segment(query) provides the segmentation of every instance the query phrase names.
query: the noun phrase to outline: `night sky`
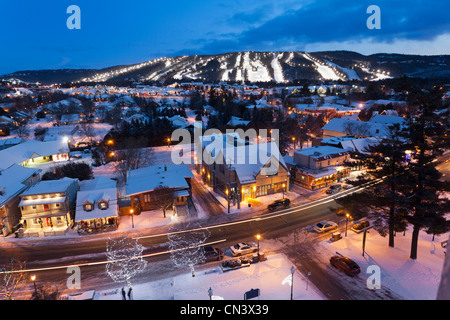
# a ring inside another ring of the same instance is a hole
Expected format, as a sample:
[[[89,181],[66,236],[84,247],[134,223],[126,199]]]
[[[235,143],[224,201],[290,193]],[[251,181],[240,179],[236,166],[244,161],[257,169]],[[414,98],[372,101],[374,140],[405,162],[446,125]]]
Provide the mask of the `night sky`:
[[[423,54],[450,54],[450,1],[406,1],[392,0],[386,1],[270,0],[219,0],[201,1],[193,0],[173,1],[133,0],[125,1],[106,0],[2,1],[0,3],[0,26],[2,41],[0,53],[0,74],[23,70],[75,68],[101,68],[110,66],[143,62],[154,58],[194,54],[216,54],[238,51],[303,51],[350,50],[365,54],[385,52],[390,53]],[[65,24],[70,15],[66,11],[71,4],[81,8],[81,30],[69,30]],[[381,10],[381,29],[367,29],[366,22],[370,15],[366,11],[370,5],[377,5]]]

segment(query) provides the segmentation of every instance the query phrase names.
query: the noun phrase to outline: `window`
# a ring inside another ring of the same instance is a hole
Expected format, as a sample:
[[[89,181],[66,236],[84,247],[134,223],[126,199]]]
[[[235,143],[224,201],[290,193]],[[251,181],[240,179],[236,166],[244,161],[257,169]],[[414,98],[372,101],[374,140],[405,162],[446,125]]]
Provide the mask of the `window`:
[[[151,202],[150,195],[151,194],[144,194],[144,202],[149,203],[147,202]]]
[[[62,217],[56,217],[56,222],[58,226],[61,226],[63,223]]]
[[[88,203],[86,204],[84,204],[84,210],[87,211],[92,211],[93,209],[93,208],[92,204]]]
[[[108,203],[106,201],[102,201],[98,203],[98,205],[99,209],[104,210],[108,208]]]
[[[49,211],[50,210],[49,205],[50,204],[43,204],[43,208],[45,211]]]

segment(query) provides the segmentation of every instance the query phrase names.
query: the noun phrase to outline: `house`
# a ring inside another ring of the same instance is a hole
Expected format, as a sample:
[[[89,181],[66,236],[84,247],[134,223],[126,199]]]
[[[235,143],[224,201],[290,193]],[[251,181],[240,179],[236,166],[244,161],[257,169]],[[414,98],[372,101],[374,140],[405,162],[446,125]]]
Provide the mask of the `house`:
[[[19,224],[21,216],[19,206],[20,199],[19,198],[20,193],[30,186],[38,182],[39,178],[40,169],[26,168],[16,164],[14,164],[10,167],[0,171],[0,231],[5,237],[12,232],[14,227]]]
[[[229,122],[226,124],[229,126],[247,126],[251,121],[244,120],[238,117],[232,116]]]
[[[344,167],[344,162],[351,160],[349,152],[343,149],[330,146],[315,146],[309,148],[294,150],[294,156],[285,156],[284,158],[290,170],[293,182],[301,186],[313,190],[327,186],[340,180],[341,178],[349,175],[351,169]]]
[[[63,114],[61,117],[60,123],[64,125],[69,125],[76,124],[80,122],[80,115],[78,114]]]
[[[132,208],[142,211],[154,210],[158,208],[158,196],[155,190],[159,187],[165,187],[169,189],[173,197],[173,206],[174,214],[189,214],[189,203],[191,195],[191,186],[190,179],[195,177],[187,165],[179,164],[181,165],[156,165],[129,171],[127,177],[126,191],[125,195],[130,198]]]
[[[382,138],[388,136],[388,126],[391,124],[380,123],[376,121],[370,121],[366,122],[364,121],[352,120],[340,118],[333,118],[332,120],[322,127],[323,138],[336,137],[352,135],[358,138],[361,137],[378,137]],[[389,116],[382,116],[385,117],[391,117]]]
[[[56,141],[48,141],[44,142],[36,140],[29,140],[0,151],[0,169],[5,169],[14,164],[19,164],[27,167],[42,163],[54,161],[67,161],[69,158],[69,149],[67,141],[64,139]]]
[[[119,212],[118,197],[117,182],[113,180],[103,177],[99,177],[92,180],[86,180],[79,183],[80,189],[77,193],[76,208],[74,221],[79,234],[84,234],[107,231],[116,230],[119,222]]]
[[[72,179],[67,177],[57,180],[49,180],[39,182],[21,194],[19,206],[21,211],[21,221],[24,227],[23,232],[18,236],[44,236],[65,234],[73,225],[74,208],[76,203],[76,195],[79,188],[78,179]]]
[[[275,142],[267,143],[253,144],[249,143],[244,140],[232,136],[232,140],[227,138],[228,135],[223,135],[217,140],[222,143],[209,143],[203,150],[202,166],[201,170],[203,181],[205,184],[213,188],[213,190],[238,203],[247,199],[253,199],[257,197],[289,190],[289,171]],[[235,143],[239,141],[243,143]]]

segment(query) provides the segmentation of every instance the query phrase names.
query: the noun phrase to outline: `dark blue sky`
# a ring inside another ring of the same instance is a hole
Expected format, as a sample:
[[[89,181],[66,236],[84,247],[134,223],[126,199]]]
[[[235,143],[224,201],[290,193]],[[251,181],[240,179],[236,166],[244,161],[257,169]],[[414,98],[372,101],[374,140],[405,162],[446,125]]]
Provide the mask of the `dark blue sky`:
[[[123,64],[131,64],[162,57],[189,54],[209,54],[248,50],[263,51],[297,50],[302,51],[351,50],[366,54],[385,52],[420,54],[450,54],[450,2],[442,0],[436,1],[364,0],[356,1],[302,0],[211,0],[207,1],[191,0],[160,1],[146,0],[119,1],[115,0],[77,0],[5,1],[0,2],[0,28],[3,40],[0,52],[0,74],[22,70],[72,68],[99,68]],[[366,10],[369,5],[378,5],[381,10],[381,30],[369,30],[366,26],[367,15]],[[81,10],[81,30],[70,30],[66,27],[67,9],[71,5],[78,5]]]

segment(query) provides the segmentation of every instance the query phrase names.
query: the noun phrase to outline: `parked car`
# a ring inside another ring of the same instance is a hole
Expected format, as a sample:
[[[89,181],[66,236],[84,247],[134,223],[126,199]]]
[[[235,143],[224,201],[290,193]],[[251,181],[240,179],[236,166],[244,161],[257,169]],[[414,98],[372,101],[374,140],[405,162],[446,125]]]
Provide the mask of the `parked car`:
[[[206,262],[215,261],[219,261],[223,259],[224,258],[224,254],[222,250],[218,248],[216,248],[209,246],[205,246],[204,249],[205,259],[206,257]]]
[[[231,254],[234,256],[239,256],[257,252],[258,248],[257,247],[254,243],[250,243],[242,242],[230,247]]]
[[[333,194],[338,192],[342,190],[342,186],[339,184],[338,184],[330,186],[326,191],[326,194]]]
[[[356,275],[360,273],[360,267],[354,261],[347,257],[339,256],[332,256],[330,259],[330,264],[334,267],[346,273],[347,275],[352,276]]]
[[[273,211],[281,207],[287,208],[290,204],[290,200],[287,198],[283,198],[285,199],[276,200],[267,206],[270,211]]]
[[[329,221],[323,221],[318,223],[313,227],[315,231],[319,233],[323,233],[328,231],[333,230],[338,228],[338,226],[335,222]]]
[[[361,231],[370,226],[370,222],[366,220],[365,220],[358,222],[354,224],[353,224],[351,229],[357,232]]]
[[[82,153],[79,151],[75,151],[70,153],[70,157],[73,159],[81,159],[82,157]]]

